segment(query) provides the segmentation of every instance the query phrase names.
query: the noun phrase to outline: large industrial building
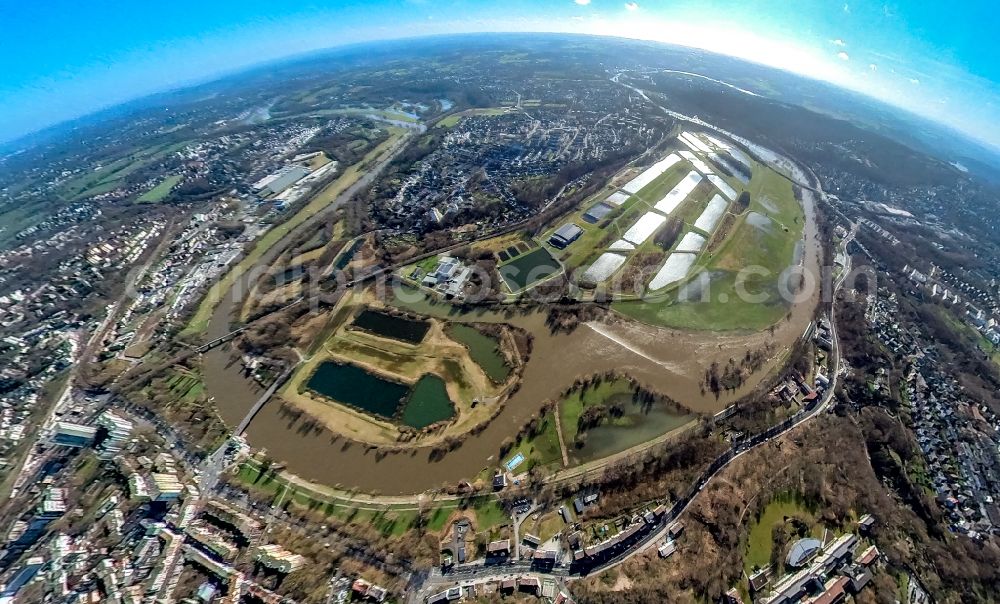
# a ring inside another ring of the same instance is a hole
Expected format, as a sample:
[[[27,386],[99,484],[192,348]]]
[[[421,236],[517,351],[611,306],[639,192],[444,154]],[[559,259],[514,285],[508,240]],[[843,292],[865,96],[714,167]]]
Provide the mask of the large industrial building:
[[[254,183],[253,188],[259,193],[263,195],[276,194],[280,193],[311,173],[309,169],[299,165],[288,165]]]
[[[584,229],[573,223],[567,223],[558,228],[553,235],[549,239],[549,244],[556,248],[563,249],[569,245],[582,235]]]
[[[95,440],[97,433],[97,428],[95,427],[67,422],[57,422],[53,428],[52,443],[57,445],[81,448],[91,445]]]

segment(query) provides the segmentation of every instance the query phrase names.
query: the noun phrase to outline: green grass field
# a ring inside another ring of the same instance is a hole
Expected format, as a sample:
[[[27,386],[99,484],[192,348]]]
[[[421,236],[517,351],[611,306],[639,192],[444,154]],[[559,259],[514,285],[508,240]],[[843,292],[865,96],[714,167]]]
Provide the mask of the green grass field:
[[[236,479],[248,487],[272,497],[272,505],[290,501],[302,508],[318,512],[345,522],[372,525],[385,536],[399,536],[416,527],[419,511],[415,505],[394,505],[367,507],[292,485],[272,472],[262,472],[262,468],[251,462],[246,462],[239,469]],[[438,504],[426,512],[427,531],[441,531],[451,513],[458,507],[457,502],[447,501]],[[505,520],[502,510],[494,499],[486,498],[477,502],[477,515],[480,509],[489,522],[495,522],[498,514]]]
[[[504,510],[497,499],[487,496],[478,498],[473,501],[471,506],[476,515],[479,531],[487,530],[510,523],[510,518]]]
[[[167,381],[170,390],[177,398],[189,402],[194,401],[204,390],[204,383],[197,377],[184,373],[174,373]]]
[[[359,107],[357,108],[344,108],[324,109],[308,112],[307,115],[319,117],[326,116],[348,115],[357,116],[375,116],[387,120],[410,123],[418,123],[419,119],[405,113],[389,109],[376,109]]]
[[[785,493],[778,496],[767,505],[761,515],[750,525],[744,562],[745,569],[749,574],[755,568],[763,568],[770,563],[773,546],[773,530],[775,525],[784,523],[786,517],[796,517],[801,519],[809,525],[812,533],[816,533],[816,520],[806,507],[802,504],[794,494]],[[789,538],[789,543],[793,543],[800,537],[794,536]],[[787,526],[788,532],[792,533],[792,526]],[[823,536],[820,530],[818,536]]]
[[[751,194],[750,210],[770,219],[768,227],[759,227],[747,221],[747,212],[737,217],[728,239],[715,252],[703,251],[689,276],[705,270],[710,277],[709,297],[704,302],[700,297],[689,301],[678,300],[677,289],[651,300],[615,302],[613,308],[620,313],[645,323],[691,329],[728,331],[737,330],[758,331],[776,323],[787,313],[788,304],[778,296],[778,275],[792,263],[796,246],[801,239],[805,219],[801,204],[794,198],[791,183],[765,166],[757,165],[748,188]],[[745,292],[764,295],[762,302],[743,300],[738,289],[737,274],[746,267],[758,267],[769,273],[765,276],[750,274],[743,282]]]
[[[443,118],[436,123],[434,127],[445,128],[451,128],[457,125],[464,117],[476,115],[477,116],[495,116],[504,114],[510,111],[506,108],[481,108],[477,109],[471,109],[450,115]]]
[[[140,168],[160,160],[186,146],[189,141],[182,141],[174,143],[165,143],[147,148],[119,158],[105,165],[99,170],[92,171],[64,183],[60,189],[60,196],[68,200],[72,200],[102,194],[113,190],[122,184],[122,180]]]
[[[163,200],[182,179],[182,175],[172,175],[167,177],[153,188],[145,193],[137,199],[137,203],[155,203]]]
[[[555,419],[550,413],[541,417],[542,429],[538,435],[532,438],[523,439],[506,455],[504,462],[519,453],[523,454],[526,461],[514,470],[518,473],[526,472],[534,467],[547,467],[551,466],[562,467],[562,457]]]
[[[585,391],[575,391],[559,403],[560,421],[562,428],[564,440],[569,448],[577,436],[579,418],[585,408],[591,406],[604,403],[613,396],[619,394],[628,394],[632,389],[626,380],[617,379],[609,381],[604,381],[595,387],[589,388]]]

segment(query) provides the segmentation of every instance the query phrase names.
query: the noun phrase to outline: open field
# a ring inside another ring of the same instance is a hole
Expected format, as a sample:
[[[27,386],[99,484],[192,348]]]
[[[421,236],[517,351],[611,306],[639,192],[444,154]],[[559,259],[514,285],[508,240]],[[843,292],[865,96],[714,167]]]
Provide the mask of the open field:
[[[372,525],[384,536],[398,536],[415,527],[420,511],[416,505],[409,504],[393,505],[389,504],[369,505],[360,504],[347,493],[341,497],[329,492],[329,489],[314,488],[289,480],[284,474],[268,469],[256,460],[247,460],[239,468],[235,475],[236,481],[257,492],[271,495],[275,504],[290,501],[303,508],[322,512],[325,516],[332,517],[348,523]],[[426,529],[432,532],[442,531],[448,518],[458,507],[458,502],[447,500],[435,504],[427,513],[428,521]],[[486,517],[492,516],[493,512],[489,505],[481,504]]]
[[[822,538],[822,530],[817,527],[817,521],[793,493],[783,493],[768,504],[761,515],[752,522],[748,536],[746,553],[744,557],[744,566],[747,573],[751,573],[755,569],[763,568],[770,564],[774,545],[773,532],[777,525],[782,525],[789,536],[789,544],[801,538],[807,536]],[[808,528],[808,532],[800,537],[795,531],[790,521],[793,518],[802,521]],[[782,552],[780,557],[784,558],[785,552]]]
[[[487,494],[464,502],[448,497],[422,504],[414,502],[411,497],[403,497],[397,502],[391,497],[380,497],[369,502],[355,492],[311,483],[277,468],[258,458],[251,458],[244,461],[235,472],[234,478],[247,487],[273,497],[275,502],[291,500],[297,505],[322,512],[347,522],[372,524],[385,535],[398,535],[413,527],[421,509],[425,509],[427,518],[426,531],[437,532],[446,530],[448,520],[458,512],[473,516],[480,531],[488,531],[510,522],[510,517],[496,498]]]
[[[624,394],[629,394],[631,389],[625,380],[609,380],[586,390],[577,390],[559,402],[559,409],[563,435],[568,447],[577,436],[579,419],[585,408],[604,403],[615,395]]]
[[[526,472],[535,467],[552,469],[562,467],[562,455],[557,426],[553,413],[546,413],[539,419],[540,425],[539,433],[531,437],[525,438],[518,442],[505,457],[503,461],[506,462],[519,454],[524,456],[524,461],[513,471],[517,474]]]
[[[462,118],[469,116],[494,116],[508,113],[513,110],[509,108],[478,108],[464,111],[447,116],[439,120],[434,127],[447,128],[451,128],[458,124]]]
[[[174,373],[168,380],[170,392],[180,399],[186,401],[192,401],[198,397],[204,390],[204,385],[199,378],[183,373]]]
[[[558,401],[553,411],[546,411],[533,423],[535,427],[529,436],[520,439],[502,461],[506,462],[519,454],[524,456],[524,462],[512,471],[519,474],[537,466],[550,471],[565,468],[574,468],[614,456],[650,441],[659,440],[694,421],[697,416],[670,407],[662,400],[653,401],[635,397],[635,388],[628,379],[615,378],[590,385],[585,389],[576,389]]]
[[[224,296],[242,275],[251,269],[271,247],[278,243],[296,227],[310,217],[326,208],[343,192],[362,177],[362,169],[388,151],[403,137],[405,130],[398,128],[389,128],[390,134],[389,138],[367,154],[361,161],[349,167],[332,183],[311,198],[310,202],[287,220],[271,228],[259,239],[241,261],[230,269],[223,278],[215,282],[198,307],[182,334],[196,334],[204,332],[215,308]]]
[[[324,116],[356,116],[360,117],[371,116],[384,120],[390,121],[410,123],[418,123],[419,119],[406,113],[389,109],[378,109],[362,107],[350,107],[344,108],[323,109],[306,112],[305,115],[321,117]]]
[[[788,304],[779,297],[779,275],[796,261],[796,247],[800,245],[805,220],[802,206],[794,197],[791,184],[768,167],[756,164],[747,190],[751,193],[750,209],[735,217],[729,232],[716,232],[715,238],[701,254],[689,273],[688,281],[695,275],[701,275],[687,285],[682,281],[654,299],[649,300],[616,302],[612,308],[628,317],[650,324],[705,330],[762,330],[778,321],[788,312]],[[749,276],[743,283],[746,292],[758,296],[756,301],[745,301],[738,290],[737,274],[750,266],[767,274]],[[726,229],[724,218],[718,230]],[[702,298],[706,282],[708,295]]]
[[[172,175],[167,177],[153,188],[145,193],[137,199],[137,203],[155,203],[160,201],[166,197],[170,192],[183,178],[181,175]]]
[[[573,392],[559,403],[560,422],[568,454],[570,466],[588,463],[617,454],[670,433],[693,421],[696,416],[669,407],[662,401],[644,402],[634,396],[634,387],[626,379],[616,379],[601,383],[586,390]],[[581,417],[599,411],[604,418],[595,422],[581,421]]]
[[[325,250],[325,246],[321,246],[314,249],[296,256],[289,261],[289,266],[299,266],[319,259]]]
[[[471,245],[471,251],[476,252],[487,250],[497,253],[506,249],[513,245],[520,247],[526,245],[533,248],[538,245],[535,241],[526,238],[522,232],[518,231],[478,241]]]
[[[141,168],[169,155],[187,145],[189,141],[155,145],[120,158],[104,166],[99,170],[93,171],[75,178],[63,184],[61,188],[61,196],[68,200],[83,198],[108,192],[118,187],[123,179]]]
[[[307,165],[309,169],[313,171],[331,162],[332,161],[327,155],[325,151],[321,151],[316,155],[307,161]]]

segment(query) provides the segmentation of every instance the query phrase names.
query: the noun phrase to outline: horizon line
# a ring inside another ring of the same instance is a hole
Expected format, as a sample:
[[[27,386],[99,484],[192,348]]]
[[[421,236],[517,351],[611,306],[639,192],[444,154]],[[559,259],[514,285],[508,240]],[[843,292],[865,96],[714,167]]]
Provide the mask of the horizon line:
[[[321,47],[235,66],[192,78],[181,83],[137,95],[124,100],[107,103],[69,118],[53,121],[8,139],[0,139],[4,157],[27,151],[36,144],[27,140],[90,118],[100,120],[100,114],[159,96],[181,92],[239,77],[270,65],[285,65],[317,55],[354,48],[398,42],[417,42],[425,40],[484,36],[502,37],[507,36],[560,36],[647,44],[691,50],[738,61],[791,75],[870,99],[903,114],[925,120],[962,137],[1000,158],[1000,141],[995,142],[981,138],[954,125],[866,92],[794,70],[700,47],[646,38],[584,32],[552,31],[497,31],[482,30],[382,38]],[[770,96],[764,97],[773,100],[778,100]],[[23,143],[23,148],[15,148]]]

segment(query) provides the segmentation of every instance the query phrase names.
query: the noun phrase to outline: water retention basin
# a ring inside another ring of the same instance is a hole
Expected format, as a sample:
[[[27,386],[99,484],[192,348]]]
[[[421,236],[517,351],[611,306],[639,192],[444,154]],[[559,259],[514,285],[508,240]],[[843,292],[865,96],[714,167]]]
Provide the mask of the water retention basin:
[[[454,416],[454,409],[446,391],[444,382],[437,376],[429,374],[422,376],[412,387],[382,377],[354,365],[326,361],[320,364],[307,383],[308,388],[324,397],[378,417],[419,429]]]
[[[358,314],[354,321],[353,326],[379,336],[400,340],[412,344],[416,344],[422,341],[430,327],[430,323],[426,321],[405,318],[374,310],[367,309]]]

